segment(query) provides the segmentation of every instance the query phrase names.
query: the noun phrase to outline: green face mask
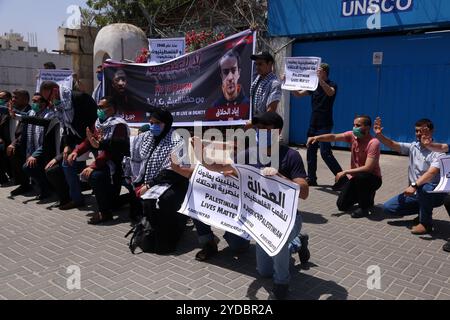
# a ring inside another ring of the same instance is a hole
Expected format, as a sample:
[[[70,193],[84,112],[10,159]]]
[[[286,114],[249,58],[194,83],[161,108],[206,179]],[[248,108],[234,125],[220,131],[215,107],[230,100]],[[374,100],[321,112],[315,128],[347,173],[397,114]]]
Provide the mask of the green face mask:
[[[54,106],[59,106],[61,104],[61,100],[57,99],[54,99],[52,103],[53,103]]]
[[[39,112],[40,108],[40,105],[37,103],[33,103],[31,106],[32,111],[36,112],[35,113]]]
[[[5,106],[6,104],[6,100],[2,99],[0,99],[0,106]]]
[[[359,127],[355,127],[357,128],[353,128],[353,133],[356,138],[363,138],[365,135],[361,132],[361,128]]]
[[[107,118],[106,112],[104,110],[100,109],[98,109],[97,112],[98,119],[101,121],[105,121]]]

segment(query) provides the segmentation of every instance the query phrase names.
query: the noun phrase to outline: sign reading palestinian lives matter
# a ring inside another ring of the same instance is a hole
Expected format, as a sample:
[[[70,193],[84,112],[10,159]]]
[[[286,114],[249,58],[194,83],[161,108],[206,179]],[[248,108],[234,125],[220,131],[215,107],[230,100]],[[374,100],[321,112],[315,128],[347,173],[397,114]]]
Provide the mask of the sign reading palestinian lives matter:
[[[157,64],[166,62],[176,58],[185,54],[185,38],[168,38],[164,39],[149,39],[150,55],[149,63],[155,63]]]
[[[244,231],[240,222],[238,222],[239,192],[239,182],[236,178],[230,177],[226,177],[221,173],[210,171],[201,165],[197,165],[191,178],[187,194],[179,212],[193,218],[201,221],[206,224],[232,233],[246,239],[250,239],[249,235]]]
[[[239,174],[241,200],[239,208],[239,220],[243,225],[244,228],[250,235],[264,250],[269,256],[273,256],[277,255],[286,243],[295,224],[300,189],[298,185],[278,176],[268,177],[262,176],[259,169],[250,166],[234,165]]]
[[[444,156],[446,157],[442,157],[438,160],[440,163],[440,181],[439,183],[434,190],[429,193],[450,193],[450,156]]]
[[[203,122],[204,126],[244,125],[250,119],[251,115],[249,93],[252,74],[252,62],[250,58],[253,52],[255,36],[251,30],[247,30],[201,49],[161,64],[130,64],[109,60],[104,63],[105,95],[112,96],[118,101],[118,111],[131,126],[138,126],[149,122],[150,115],[155,107],[166,107],[172,114],[174,118],[174,126],[193,126],[195,122]]]
[[[36,88],[36,92],[39,92],[42,82],[47,81],[52,81],[57,83],[60,87],[64,87],[72,90],[73,82],[73,70],[66,70],[44,69],[39,70],[37,84]]]
[[[285,81],[282,85],[282,89],[287,90],[293,91],[302,90],[314,91],[318,88],[319,80],[317,75],[317,71],[321,64],[321,58],[315,57],[291,57],[289,58],[285,58],[285,73],[286,77]]]

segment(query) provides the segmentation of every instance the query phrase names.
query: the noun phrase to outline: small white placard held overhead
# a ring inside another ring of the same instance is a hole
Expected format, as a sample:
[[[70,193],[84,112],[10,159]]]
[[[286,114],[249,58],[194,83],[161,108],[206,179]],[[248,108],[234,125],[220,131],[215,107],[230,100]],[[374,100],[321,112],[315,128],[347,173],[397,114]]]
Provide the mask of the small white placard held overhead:
[[[73,84],[73,71],[71,70],[44,69],[43,69],[39,70],[37,82],[36,87],[36,92],[39,92],[42,82],[47,81],[51,81],[55,82],[62,87],[72,90]]]
[[[317,75],[317,71],[321,64],[321,58],[317,57],[291,57],[289,58],[285,58],[285,73],[286,79],[282,85],[282,89],[287,90],[294,91],[303,90],[314,91],[318,88],[319,80]]]
[[[149,39],[150,51],[150,59],[149,63],[157,63],[155,64],[163,63],[176,58],[185,54],[185,38],[168,38],[166,39]]]

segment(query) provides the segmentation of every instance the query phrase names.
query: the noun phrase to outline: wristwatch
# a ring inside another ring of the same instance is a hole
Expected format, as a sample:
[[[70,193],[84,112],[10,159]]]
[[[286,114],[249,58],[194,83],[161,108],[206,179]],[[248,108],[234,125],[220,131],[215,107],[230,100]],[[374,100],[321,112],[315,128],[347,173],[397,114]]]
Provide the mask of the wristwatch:
[[[414,183],[411,183],[411,187],[415,188],[416,190],[418,187],[418,186],[416,182],[412,182]]]

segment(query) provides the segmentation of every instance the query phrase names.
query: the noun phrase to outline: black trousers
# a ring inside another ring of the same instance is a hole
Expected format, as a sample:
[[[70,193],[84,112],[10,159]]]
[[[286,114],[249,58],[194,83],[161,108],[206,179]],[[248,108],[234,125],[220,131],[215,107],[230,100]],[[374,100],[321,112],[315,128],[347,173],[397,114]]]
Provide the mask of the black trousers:
[[[6,151],[6,147],[7,147],[5,143],[1,143],[0,146],[0,182],[2,183],[7,181],[7,176],[11,178],[12,174],[11,173],[11,168],[9,159],[7,158]]]
[[[373,206],[375,194],[377,190],[381,187],[382,183],[382,179],[375,175],[368,173],[361,173],[356,175],[345,184],[338,198],[337,202],[337,206],[340,211],[348,211],[351,207],[357,203],[361,209],[368,209]]]
[[[60,162],[51,168],[46,171],[46,176],[48,181],[57,195],[58,199],[61,204],[66,204],[71,200],[69,191],[69,187],[66,181],[65,176],[63,170],[60,165]]]
[[[187,217],[177,212],[180,208],[183,202],[188,187],[189,179],[173,185],[159,198],[159,208],[156,208],[156,200],[143,200],[143,206],[144,214],[148,219],[155,235],[154,239],[155,241],[154,252],[158,254],[167,254],[175,251],[178,243],[182,235],[185,228]]]
[[[25,156],[26,155],[22,154],[16,147],[15,153],[10,157],[10,162],[12,170],[12,175],[16,184],[20,185],[25,187],[30,185],[30,179],[25,173],[23,170],[23,167],[26,161]]]

